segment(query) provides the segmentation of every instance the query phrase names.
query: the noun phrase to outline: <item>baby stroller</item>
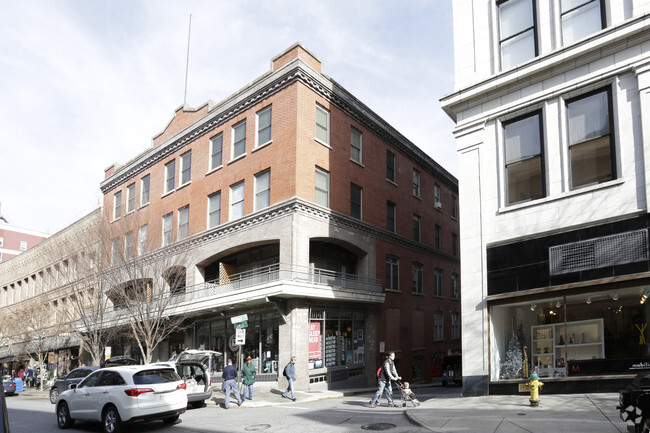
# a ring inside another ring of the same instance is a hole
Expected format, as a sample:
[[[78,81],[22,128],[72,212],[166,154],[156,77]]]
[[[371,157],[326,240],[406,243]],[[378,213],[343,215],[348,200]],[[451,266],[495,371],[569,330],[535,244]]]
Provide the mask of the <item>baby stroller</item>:
[[[413,392],[410,388],[408,382],[403,383],[399,381],[394,381],[400,390],[401,400],[400,407],[406,407],[409,401],[412,407],[416,407],[420,405],[420,403]]]

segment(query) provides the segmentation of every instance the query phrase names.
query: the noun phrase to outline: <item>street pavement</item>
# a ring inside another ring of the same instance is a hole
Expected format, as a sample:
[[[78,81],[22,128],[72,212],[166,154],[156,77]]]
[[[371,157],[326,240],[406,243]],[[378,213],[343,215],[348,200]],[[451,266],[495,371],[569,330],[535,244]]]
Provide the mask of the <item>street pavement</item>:
[[[430,431],[442,433],[450,432],[520,433],[578,433],[582,432],[597,433],[623,433],[628,431],[625,422],[621,421],[617,410],[618,400],[618,393],[540,395],[541,401],[539,407],[531,407],[527,395],[507,396],[498,395],[475,397],[460,397],[458,393],[450,394],[439,394],[427,392],[427,397],[420,399],[420,406],[414,407],[410,404],[403,408],[397,408],[414,424]],[[239,408],[233,395],[230,400],[230,410],[242,410],[248,408],[263,407],[287,404],[290,401],[282,397],[283,390],[275,389],[276,383],[256,383],[253,400],[246,400]],[[297,402],[302,403],[332,398],[343,398],[347,396],[367,394],[369,400],[374,392],[375,388],[361,388],[363,389],[299,391],[295,393]],[[213,397],[207,402],[208,406],[219,406],[223,408],[224,396],[218,387],[214,387]],[[27,388],[22,394],[34,397],[48,398],[48,392]],[[395,403],[399,402],[399,394],[394,392]],[[421,388],[413,387],[416,396]]]

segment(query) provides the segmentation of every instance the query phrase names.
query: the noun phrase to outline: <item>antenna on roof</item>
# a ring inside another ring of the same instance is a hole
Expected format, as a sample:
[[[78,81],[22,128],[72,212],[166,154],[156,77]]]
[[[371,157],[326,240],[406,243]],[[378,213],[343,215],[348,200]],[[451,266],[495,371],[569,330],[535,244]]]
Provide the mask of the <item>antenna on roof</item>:
[[[185,84],[184,95],[184,101],[183,105],[185,106],[186,102],[187,88],[188,75],[189,63],[190,39],[191,35],[191,20],[192,16],[190,13],[189,20],[188,41],[187,51],[186,68]]]

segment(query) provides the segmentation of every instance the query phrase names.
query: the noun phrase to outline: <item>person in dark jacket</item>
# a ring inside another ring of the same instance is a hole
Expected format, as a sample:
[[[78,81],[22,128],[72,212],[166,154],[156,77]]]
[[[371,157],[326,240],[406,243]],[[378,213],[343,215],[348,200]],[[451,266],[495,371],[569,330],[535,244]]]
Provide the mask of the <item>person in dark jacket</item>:
[[[229,409],[229,401],[231,389],[233,391],[236,398],[239,406],[241,406],[242,402],[235,379],[237,378],[237,369],[232,363],[232,359],[228,359],[227,365],[223,370],[222,376],[224,381],[223,384],[223,390],[225,394],[225,409]]]
[[[296,400],[294,393],[294,388],[293,384],[296,379],[295,368],[296,357],[292,355],[290,362],[285,366],[284,374],[289,382],[288,386],[286,390],[282,395],[283,398],[290,398],[286,395],[291,391],[291,400],[295,402]]]
[[[252,358],[248,355],[246,362],[242,368],[242,379],[244,387],[243,390],[243,399],[247,399],[252,400],[253,392],[253,385],[255,381],[256,372],[255,367],[252,363]]]
[[[392,397],[392,392],[391,381],[399,380],[402,376],[398,376],[394,363],[395,356],[395,352],[389,352],[386,356],[381,369],[378,380],[378,389],[370,402],[370,407],[374,408],[383,391],[385,391],[389,407],[395,407]]]

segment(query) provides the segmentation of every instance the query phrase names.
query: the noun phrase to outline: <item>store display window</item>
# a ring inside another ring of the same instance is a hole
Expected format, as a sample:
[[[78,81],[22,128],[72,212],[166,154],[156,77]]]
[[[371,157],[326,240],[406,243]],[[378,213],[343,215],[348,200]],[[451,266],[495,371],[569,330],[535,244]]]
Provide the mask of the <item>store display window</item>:
[[[359,364],[365,362],[365,327],[364,313],[358,311],[340,310],[312,309],[310,316],[309,333],[309,369]]]

